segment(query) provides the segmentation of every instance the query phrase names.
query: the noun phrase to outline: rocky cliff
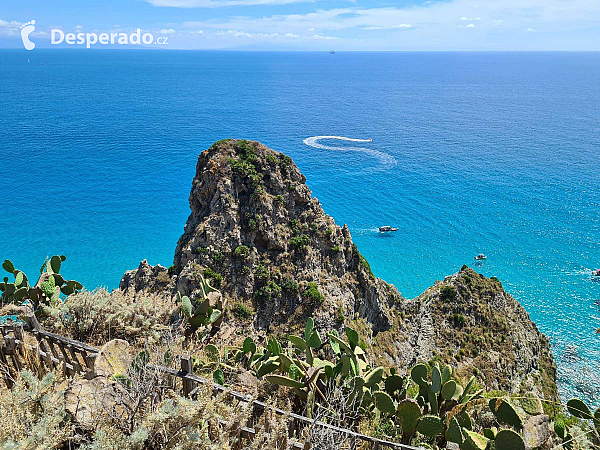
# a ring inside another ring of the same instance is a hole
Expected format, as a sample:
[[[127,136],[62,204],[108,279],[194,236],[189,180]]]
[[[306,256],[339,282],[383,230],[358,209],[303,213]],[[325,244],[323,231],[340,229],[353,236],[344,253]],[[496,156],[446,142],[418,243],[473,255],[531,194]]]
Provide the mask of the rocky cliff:
[[[228,313],[232,320],[239,319],[254,330],[287,332],[302,325],[308,316],[313,316],[321,329],[339,329],[351,323],[360,330],[365,346],[371,348],[375,359],[406,369],[418,361],[439,360],[457,365],[466,374],[477,370],[488,387],[511,391],[534,389],[548,397],[556,395],[555,367],[547,339],[539,332],[522,307],[504,291],[497,280],[489,280],[467,268],[437,284],[412,301],[404,299],[395,287],[375,277],[355,245],[347,226],[339,227],[324,211],[305,183],[305,178],[291,159],[254,141],[225,140],[216,143],[199,156],[189,201],[191,212],[177,246],[173,265],[169,270],[143,262],[138,269],[126,273],[121,282],[122,289],[179,291],[192,297],[196,295],[200,273],[211,279],[229,300]]]

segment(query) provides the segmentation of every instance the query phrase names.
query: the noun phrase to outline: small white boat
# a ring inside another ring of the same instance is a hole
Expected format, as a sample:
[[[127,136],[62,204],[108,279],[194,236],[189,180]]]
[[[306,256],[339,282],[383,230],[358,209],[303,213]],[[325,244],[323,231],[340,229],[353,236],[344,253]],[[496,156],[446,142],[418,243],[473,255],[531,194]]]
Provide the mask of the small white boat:
[[[594,270],[593,276],[598,277],[600,277],[600,269],[595,269],[597,270]]]
[[[383,226],[379,227],[379,232],[383,232],[381,233],[388,232],[393,232],[398,231],[398,228],[389,226]]]
[[[373,138],[369,138],[368,142],[369,140],[369,142],[373,142]]]
[[[482,260],[486,260],[487,258],[487,256],[482,253],[481,253],[476,256],[475,257],[474,259],[479,261]]]
[[[331,49],[330,54],[335,54],[335,52],[336,51],[332,50]]]

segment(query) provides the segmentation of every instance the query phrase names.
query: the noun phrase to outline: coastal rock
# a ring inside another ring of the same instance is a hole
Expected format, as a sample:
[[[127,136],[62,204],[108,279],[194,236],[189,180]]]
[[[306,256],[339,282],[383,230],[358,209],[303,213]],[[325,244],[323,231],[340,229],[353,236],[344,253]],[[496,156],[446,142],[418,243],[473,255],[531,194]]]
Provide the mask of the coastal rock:
[[[161,291],[166,289],[171,282],[168,272],[168,269],[160,265],[151,266],[145,258],[140,264],[138,268],[125,273],[120,281],[119,288],[124,291],[131,289],[138,291],[145,291],[149,289],[153,291]]]
[[[65,409],[77,422],[82,428],[93,429],[97,425],[99,416],[104,415],[112,417],[121,417],[125,412],[127,407],[123,400],[128,397],[124,389],[118,382],[111,381],[105,377],[100,376],[90,380],[74,380],[65,393]]]
[[[529,418],[523,425],[523,437],[526,449],[529,450],[537,449],[543,446],[551,437],[550,424],[549,416],[541,414]]]
[[[556,399],[556,368],[547,338],[541,334],[520,304],[504,291],[498,280],[485,278],[467,267],[431,287],[414,300],[405,300],[394,286],[374,276],[367,262],[353,242],[348,226],[339,227],[324,211],[305,183],[306,179],[288,156],[274,151],[257,142],[237,140],[218,141],[199,156],[189,199],[191,212],[177,246],[172,270],[150,266],[144,260],[139,268],[126,274],[121,282],[122,289],[179,291],[182,295],[197,296],[201,274],[223,293],[231,308],[247,305],[255,314],[235,325],[251,334],[299,331],[311,315],[320,330],[342,329],[348,325],[357,328],[373,362],[408,370],[415,362],[437,360],[458,367],[457,374],[464,379],[474,374],[490,388],[514,392],[533,392],[544,398]],[[227,316],[230,323],[237,320],[235,313]]]

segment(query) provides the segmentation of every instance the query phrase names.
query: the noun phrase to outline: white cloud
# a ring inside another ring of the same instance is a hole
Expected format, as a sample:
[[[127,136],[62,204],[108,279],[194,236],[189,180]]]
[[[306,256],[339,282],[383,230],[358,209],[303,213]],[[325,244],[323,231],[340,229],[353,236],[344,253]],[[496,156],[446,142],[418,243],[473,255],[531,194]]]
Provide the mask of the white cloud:
[[[166,35],[171,35],[176,33],[177,32],[173,29],[161,29],[160,32],[161,34]]]
[[[310,36],[314,39],[325,40],[337,40],[341,39],[339,37],[327,36],[315,34],[316,35]]]
[[[481,17],[466,17],[464,16],[459,19],[459,20],[464,21],[470,21],[468,22],[475,21],[480,21],[481,19]]]
[[[22,22],[12,21],[7,21],[0,19],[0,27],[16,28],[21,26],[22,24]]]
[[[198,30],[196,31],[191,31],[190,34],[195,35],[204,35],[204,31],[202,30]]]
[[[83,26],[81,25],[77,25],[73,28],[78,31],[79,31],[83,29]]]
[[[361,29],[366,30],[390,30],[395,29],[412,28],[411,24],[406,24],[401,24],[389,26],[374,26],[364,27]]]
[[[475,28],[475,26],[472,22],[471,24],[466,25],[466,28]]]
[[[527,28],[526,31],[531,32],[532,31],[536,31],[532,28]]]
[[[296,38],[300,37],[299,35],[291,33],[287,33],[283,36],[292,38]]]

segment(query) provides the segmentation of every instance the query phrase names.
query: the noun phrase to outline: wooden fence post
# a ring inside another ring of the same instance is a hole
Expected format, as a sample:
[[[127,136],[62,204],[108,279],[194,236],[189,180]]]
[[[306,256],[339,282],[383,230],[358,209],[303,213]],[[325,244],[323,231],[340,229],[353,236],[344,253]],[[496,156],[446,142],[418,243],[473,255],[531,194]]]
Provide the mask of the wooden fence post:
[[[192,374],[192,364],[190,358],[186,356],[187,357],[182,357],[180,363],[181,371],[187,374]],[[183,378],[183,393],[184,397],[188,397],[192,391],[194,383],[186,378]]]

